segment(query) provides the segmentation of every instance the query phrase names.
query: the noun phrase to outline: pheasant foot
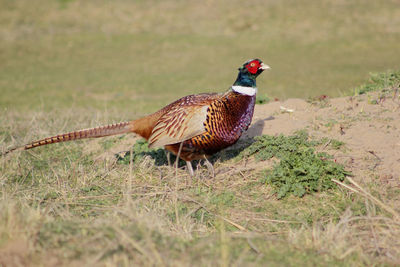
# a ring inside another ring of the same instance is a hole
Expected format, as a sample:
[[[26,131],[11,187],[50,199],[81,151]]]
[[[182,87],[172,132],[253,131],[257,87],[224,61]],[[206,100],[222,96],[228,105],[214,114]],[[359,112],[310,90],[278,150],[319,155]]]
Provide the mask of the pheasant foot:
[[[211,178],[215,178],[215,173],[214,168],[211,162],[206,158],[205,159],[205,164],[209,172]]]

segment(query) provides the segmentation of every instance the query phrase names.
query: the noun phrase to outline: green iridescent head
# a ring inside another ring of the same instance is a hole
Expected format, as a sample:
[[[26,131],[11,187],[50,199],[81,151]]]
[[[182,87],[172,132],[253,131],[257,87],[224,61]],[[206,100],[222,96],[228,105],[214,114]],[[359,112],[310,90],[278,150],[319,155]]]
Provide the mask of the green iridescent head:
[[[270,67],[262,62],[260,59],[252,59],[245,62],[242,67],[239,68],[239,73],[234,85],[250,87],[256,87],[256,80],[257,76],[263,72],[265,70],[270,69]]]

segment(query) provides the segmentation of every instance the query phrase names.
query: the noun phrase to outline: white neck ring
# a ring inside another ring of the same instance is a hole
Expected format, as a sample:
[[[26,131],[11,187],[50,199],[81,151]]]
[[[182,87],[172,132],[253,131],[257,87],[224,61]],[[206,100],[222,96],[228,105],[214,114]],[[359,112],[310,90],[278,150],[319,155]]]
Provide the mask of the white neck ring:
[[[236,86],[235,85],[231,87],[233,91],[238,93],[250,96],[254,96],[257,92],[257,88],[255,87]]]

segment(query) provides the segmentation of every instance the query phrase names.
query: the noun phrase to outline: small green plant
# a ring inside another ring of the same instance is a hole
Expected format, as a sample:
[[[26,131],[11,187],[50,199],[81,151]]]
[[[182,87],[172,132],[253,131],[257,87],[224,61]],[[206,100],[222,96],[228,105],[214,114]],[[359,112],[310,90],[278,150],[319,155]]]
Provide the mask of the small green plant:
[[[370,82],[356,88],[355,90],[355,94],[358,95],[364,94],[368,92],[375,91],[383,91],[394,88],[394,87],[398,88],[400,85],[400,71],[387,71],[389,72],[381,73],[375,73],[371,74],[370,81]]]
[[[270,102],[270,98],[265,94],[261,94],[263,95],[257,95],[256,100],[256,104],[265,104]]]
[[[267,183],[273,186],[279,199],[284,197],[289,194],[301,197],[308,193],[328,190],[336,187],[335,183],[331,181],[332,177],[341,181],[350,173],[345,171],[343,166],[327,159],[331,158],[325,153],[315,153],[314,149],[310,148],[308,149],[301,149],[282,158],[279,163],[274,166],[272,172],[266,173],[265,177]]]
[[[332,119],[328,120],[327,124],[326,122],[324,126],[330,129],[332,129],[334,125],[338,123],[336,120]]]
[[[275,157],[279,159],[279,162],[275,164],[272,170],[263,172],[266,183],[272,186],[279,200],[291,194],[300,197],[313,192],[324,191],[336,187],[336,183],[332,182],[332,178],[342,181],[346,176],[351,174],[344,169],[344,166],[330,160],[331,156],[325,153],[316,153],[314,147],[322,143],[321,141],[309,140],[307,133],[305,131],[301,131],[292,136],[286,136],[282,135],[276,136],[272,136],[264,135],[256,138],[256,142],[244,150],[242,156],[247,156],[254,155],[257,160],[266,160]]]
[[[334,139],[332,139],[330,145],[332,148],[338,150],[344,146],[344,142]]]
[[[276,136],[263,135],[261,136],[255,137],[255,142],[242,151],[240,158],[247,157],[254,155],[257,160],[267,160],[273,157],[281,158],[288,153],[295,151],[300,147],[312,147],[317,145],[321,143],[320,141],[308,140],[308,135],[306,131],[298,131],[295,135],[291,136],[286,136],[282,135]]]

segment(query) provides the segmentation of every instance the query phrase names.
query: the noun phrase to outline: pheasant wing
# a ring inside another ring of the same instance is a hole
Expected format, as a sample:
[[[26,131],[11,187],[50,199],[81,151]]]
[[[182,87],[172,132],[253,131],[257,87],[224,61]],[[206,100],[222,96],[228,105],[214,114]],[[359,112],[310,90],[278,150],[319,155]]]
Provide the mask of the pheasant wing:
[[[149,147],[153,148],[156,147],[162,147],[166,145],[179,143],[201,134],[205,132],[204,122],[206,121],[208,105],[177,105],[173,107],[160,118],[154,128],[149,139]]]

